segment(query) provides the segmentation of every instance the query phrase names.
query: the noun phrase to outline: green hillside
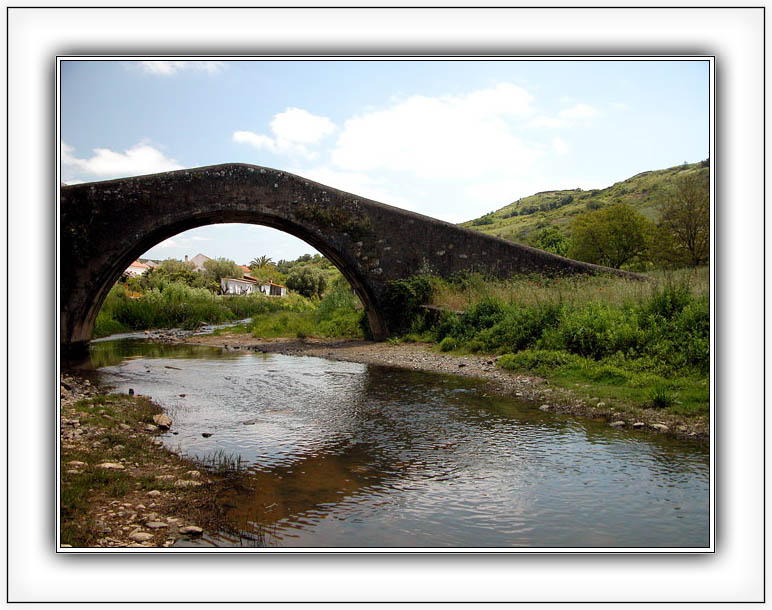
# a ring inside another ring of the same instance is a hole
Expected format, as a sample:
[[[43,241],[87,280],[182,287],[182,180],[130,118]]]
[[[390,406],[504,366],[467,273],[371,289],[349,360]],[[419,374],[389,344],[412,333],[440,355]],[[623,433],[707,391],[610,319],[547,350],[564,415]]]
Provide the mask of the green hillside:
[[[626,203],[654,222],[658,221],[660,205],[666,201],[674,179],[685,174],[696,173],[709,181],[709,160],[697,163],[681,165],[662,170],[646,171],[604,189],[584,190],[580,189],[568,190],[544,191],[518,200],[488,215],[466,222],[461,225],[516,242],[529,243],[536,232],[549,226],[554,226],[561,230],[566,236],[570,236],[571,222],[576,215],[616,203]]]

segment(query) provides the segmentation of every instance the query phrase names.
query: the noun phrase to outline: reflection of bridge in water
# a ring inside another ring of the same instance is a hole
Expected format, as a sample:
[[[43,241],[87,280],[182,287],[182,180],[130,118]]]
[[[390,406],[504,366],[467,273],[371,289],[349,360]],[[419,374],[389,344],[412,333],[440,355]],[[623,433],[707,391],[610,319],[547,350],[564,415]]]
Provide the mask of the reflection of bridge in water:
[[[572,260],[353,195],[278,170],[242,164],[226,164],[195,169],[61,187],[60,226],[60,341],[65,352],[81,349],[90,341],[96,316],[111,287],[133,260],[165,239],[192,228],[217,223],[251,223],[276,228],[300,238],[329,258],[348,280],[363,303],[375,339],[387,338],[389,330],[383,309],[383,297],[390,281],[407,278],[423,268],[444,277],[467,269],[504,277],[517,273],[567,273],[622,272]]]

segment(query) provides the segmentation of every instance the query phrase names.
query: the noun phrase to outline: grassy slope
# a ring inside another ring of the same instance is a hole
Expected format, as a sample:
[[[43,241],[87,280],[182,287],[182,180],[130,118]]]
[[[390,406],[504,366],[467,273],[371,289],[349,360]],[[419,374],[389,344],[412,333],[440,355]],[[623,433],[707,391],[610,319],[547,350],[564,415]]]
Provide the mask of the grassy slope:
[[[709,167],[701,163],[673,166],[667,169],[643,172],[607,188],[586,191],[579,189],[541,192],[518,200],[486,216],[466,222],[461,225],[489,234],[523,243],[529,243],[534,232],[551,225],[557,226],[565,235],[570,235],[570,225],[573,217],[594,208],[619,203],[626,203],[651,220],[657,221],[659,217],[659,206],[666,201],[668,191],[675,178],[681,175],[695,172],[709,180]]]

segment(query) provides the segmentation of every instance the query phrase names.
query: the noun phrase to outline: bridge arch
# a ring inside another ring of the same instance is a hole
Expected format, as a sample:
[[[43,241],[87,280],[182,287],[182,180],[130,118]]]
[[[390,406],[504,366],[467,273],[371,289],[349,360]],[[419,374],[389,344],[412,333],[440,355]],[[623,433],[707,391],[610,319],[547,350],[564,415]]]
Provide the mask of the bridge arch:
[[[90,341],[96,316],[111,287],[133,260],[160,242],[192,228],[219,223],[241,223],[262,225],[280,230],[302,239],[330,259],[347,279],[363,303],[375,339],[385,339],[390,332],[380,304],[390,281],[408,277],[424,267],[443,277],[462,270],[481,270],[500,277],[519,272],[566,273],[620,272],[572,260],[376,202],[278,170],[245,164],[229,164],[62,187],[60,197],[59,255],[60,267],[60,340],[64,351],[81,349]]]

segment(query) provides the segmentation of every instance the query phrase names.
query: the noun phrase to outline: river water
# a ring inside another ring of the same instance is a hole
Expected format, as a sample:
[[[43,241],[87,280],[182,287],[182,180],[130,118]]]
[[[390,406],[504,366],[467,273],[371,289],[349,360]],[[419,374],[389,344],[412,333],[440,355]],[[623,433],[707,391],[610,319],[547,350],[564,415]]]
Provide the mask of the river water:
[[[709,546],[709,454],[707,444],[677,441],[652,434],[613,429],[604,424],[539,411],[535,405],[486,394],[482,385],[469,379],[321,359],[187,345],[166,345],[126,339],[93,343],[91,355],[99,383],[151,396],[174,420],[172,431],[160,437],[169,448],[203,461],[218,455],[239,459],[251,474],[246,488],[227,491],[220,501],[242,535],[213,534],[194,544],[217,546],[319,547],[592,548],[704,548]]]

